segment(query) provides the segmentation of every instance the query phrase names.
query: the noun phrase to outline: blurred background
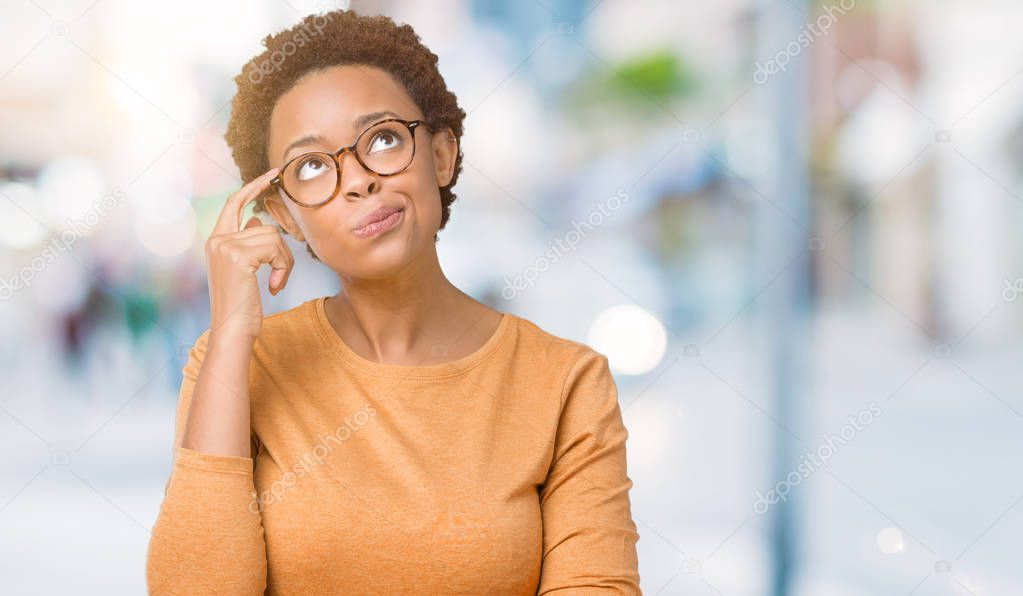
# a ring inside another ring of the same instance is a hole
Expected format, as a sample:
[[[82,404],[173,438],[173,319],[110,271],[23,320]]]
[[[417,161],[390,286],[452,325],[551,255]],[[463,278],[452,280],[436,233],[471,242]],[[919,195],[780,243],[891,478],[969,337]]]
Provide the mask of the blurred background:
[[[353,1],[352,8],[410,23],[440,59],[441,70],[468,114],[458,201],[437,248],[452,282],[479,299],[609,355],[625,420],[643,592],[647,594],[766,595],[1023,594],[1023,512],[1022,241],[1023,71],[1022,5],[1015,1],[719,0]],[[267,34],[337,5],[296,0],[148,3],[119,0],[13,0],[0,11],[0,375],[0,570],[5,594],[143,594],[145,552],[170,465],[175,403],[187,349],[210,321],[202,248],[222,203],[241,183],[223,138],[237,73]],[[298,264],[285,291],[263,301],[271,313],[338,290],[336,277],[293,244]]]

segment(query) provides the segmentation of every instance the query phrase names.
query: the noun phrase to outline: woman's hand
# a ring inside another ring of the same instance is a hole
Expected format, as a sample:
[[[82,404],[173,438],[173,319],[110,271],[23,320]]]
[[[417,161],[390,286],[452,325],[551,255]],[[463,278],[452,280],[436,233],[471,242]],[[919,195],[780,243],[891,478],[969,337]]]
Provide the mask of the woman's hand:
[[[239,229],[244,207],[269,187],[269,182],[277,173],[276,167],[251,181],[229,197],[205,246],[211,307],[211,340],[214,336],[231,338],[230,342],[239,341],[254,342],[260,333],[263,315],[261,301],[255,273],[264,262],[273,267],[269,280],[269,291],[275,295],[285,286],[294,263],[294,258],[278,229],[271,225],[262,225],[257,217],[250,218],[243,229]]]

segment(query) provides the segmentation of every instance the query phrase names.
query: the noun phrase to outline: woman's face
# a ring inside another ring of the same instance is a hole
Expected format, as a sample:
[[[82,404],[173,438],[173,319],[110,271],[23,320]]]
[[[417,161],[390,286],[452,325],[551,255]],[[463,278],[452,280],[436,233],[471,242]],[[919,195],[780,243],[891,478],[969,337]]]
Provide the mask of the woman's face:
[[[415,156],[405,172],[390,176],[378,176],[365,169],[349,151],[342,155],[342,174],[337,195],[328,203],[315,207],[304,207],[273,192],[266,202],[267,208],[278,222],[294,237],[308,241],[320,260],[345,277],[379,279],[392,276],[411,263],[424,249],[432,248],[441,220],[441,204],[439,188],[448,184],[452,177],[457,148],[453,135],[448,130],[433,132],[420,125],[415,130]],[[353,144],[360,133],[375,122],[389,118],[416,120],[424,117],[402,85],[383,70],[366,66],[345,65],[333,67],[307,75],[277,101],[270,118],[268,153],[270,166],[279,168],[296,156],[312,151],[333,153],[341,147]],[[385,231],[370,235],[356,229],[363,218],[380,207],[400,209],[397,222]]]

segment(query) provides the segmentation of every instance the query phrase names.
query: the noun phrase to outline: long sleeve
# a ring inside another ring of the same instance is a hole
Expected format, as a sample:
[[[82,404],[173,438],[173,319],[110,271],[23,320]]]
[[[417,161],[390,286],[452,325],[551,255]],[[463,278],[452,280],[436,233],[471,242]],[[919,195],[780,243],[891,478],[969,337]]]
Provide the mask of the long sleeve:
[[[266,550],[260,511],[254,496],[253,458],[210,454],[180,447],[192,396],[205,352],[209,333],[207,329],[194,344],[184,369],[176,415],[172,471],[165,487],[165,494],[148,546],[146,570],[147,587],[150,594],[221,594],[244,595],[263,594],[266,586],[267,568]],[[257,453],[258,442],[253,440],[253,456]]]
[[[552,464],[540,495],[543,529],[543,561],[538,595],[567,596],[571,594],[640,594],[636,546],[639,536],[631,514],[629,491],[633,484],[627,474],[626,455],[627,430],[624,425],[618,401],[616,385],[609,368],[607,358],[598,352],[589,349],[571,368],[565,384]]]

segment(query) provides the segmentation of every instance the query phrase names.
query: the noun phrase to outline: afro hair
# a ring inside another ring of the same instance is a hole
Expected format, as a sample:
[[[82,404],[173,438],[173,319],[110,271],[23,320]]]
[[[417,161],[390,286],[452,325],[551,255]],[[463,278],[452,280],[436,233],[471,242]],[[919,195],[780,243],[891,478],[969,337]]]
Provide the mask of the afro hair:
[[[262,41],[265,50],[248,61],[234,80],[237,86],[225,137],[244,183],[251,181],[269,169],[267,154],[270,115],[278,99],[305,75],[334,66],[353,65],[375,67],[387,72],[399,82],[422,112],[429,127],[434,130],[450,129],[459,145],[453,175],[448,185],[440,188],[442,213],[440,229],[444,228],[450,216],[450,207],[456,197],[452,190],[462,169],[461,139],[465,114],[439,72],[437,56],[423,44],[411,26],[397,24],[387,16],[363,16],[347,10],[336,10],[307,16],[292,27],[267,36]],[[265,195],[255,199],[254,211],[265,212]],[[315,259],[315,254],[307,244],[307,249]]]

